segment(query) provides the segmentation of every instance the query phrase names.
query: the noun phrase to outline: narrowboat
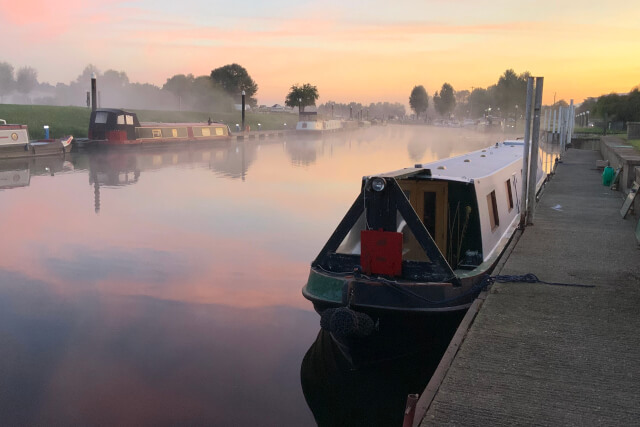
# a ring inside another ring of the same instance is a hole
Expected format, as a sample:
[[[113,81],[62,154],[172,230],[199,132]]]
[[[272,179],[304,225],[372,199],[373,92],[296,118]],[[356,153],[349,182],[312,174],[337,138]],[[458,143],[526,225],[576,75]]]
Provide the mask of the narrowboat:
[[[304,134],[320,134],[330,132],[334,132],[343,130],[342,121],[337,119],[327,120],[318,119],[317,112],[301,112],[299,115],[299,120],[296,126],[296,132]]]
[[[321,316],[321,327],[331,333],[340,344],[347,345],[384,332],[403,339],[412,326],[421,325],[418,331],[432,339],[444,329],[453,329],[480,292],[484,278],[489,274],[519,225],[524,141],[505,141],[475,152],[391,172],[363,177],[359,195],[317,257],[312,263],[308,280],[302,292]],[[540,188],[545,176],[539,164],[536,186]],[[420,320],[432,320],[427,328]]]
[[[40,156],[60,155],[70,151],[73,137],[69,136],[57,139],[50,139],[30,140],[27,125],[13,124],[7,124],[6,120],[0,118],[0,159]]]
[[[140,122],[135,113],[119,109],[103,109],[94,110],[91,115],[87,141],[79,141],[79,145],[86,146],[107,146],[112,147],[135,146],[155,146],[182,143],[207,142],[230,139],[231,134],[227,124],[210,122],[200,123],[164,123]]]

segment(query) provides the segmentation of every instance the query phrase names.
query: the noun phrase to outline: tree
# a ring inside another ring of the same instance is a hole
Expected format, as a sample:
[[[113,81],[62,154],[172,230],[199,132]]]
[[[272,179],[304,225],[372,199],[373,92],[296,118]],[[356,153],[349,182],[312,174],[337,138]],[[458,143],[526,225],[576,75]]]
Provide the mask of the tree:
[[[194,82],[194,78],[193,74],[183,75],[185,74],[179,74],[167,79],[166,83],[163,85],[162,89],[171,93],[176,97],[179,103],[179,107],[182,108],[182,104],[185,103],[186,105],[187,96],[190,92]]]
[[[409,99],[409,103],[412,110],[415,111],[417,118],[419,118],[421,113],[427,111],[428,105],[428,95],[425,89],[422,85],[414,86]]]
[[[0,62],[0,101],[2,101],[2,97],[12,92],[14,89],[15,82],[14,77],[14,70],[13,66],[6,62]]]
[[[285,102],[286,106],[292,107],[299,106],[300,111],[304,111],[305,106],[314,105],[319,96],[318,92],[317,87],[307,83],[301,86],[296,84],[291,87],[289,92],[286,97]]]
[[[491,99],[489,91],[487,89],[479,88],[475,88],[469,96],[469,116],[472,118],[482,116],[485,110],[490,107],[491,103]]]
[[[447,115],[451,113],[455,107],[456,102],[455,97],[455,92],[452,86],[448,83],[444,83],[441,88],[440,93],[436,92],[433,99],[435,108],[438,113],[443,116]]]
[[[257,100],[252,96],[258,91],[258,86],[250,76],[245,68],[235,63],[212,70],[210,77],[212,81],[216,84],[225,92],[235,99],[239,99],[243,90],[244,90],[247,97],[247,101],[249,105],[253,106],[257,105]]]
[[[515,115],[516,106],[522,110],[526,103],[526,95],[527,81],[530,76],[530,72],[524,72],[518,76],[513,69],[507,69],[499,79],[495,87],[495,97],[493,105],[499,108],[508,115]]]
[[[30,67],[22,67],[17,71],[16,84],[16,89],[21,93],[26,95],[32,91],[38,85],[37,76],[37,71]]]

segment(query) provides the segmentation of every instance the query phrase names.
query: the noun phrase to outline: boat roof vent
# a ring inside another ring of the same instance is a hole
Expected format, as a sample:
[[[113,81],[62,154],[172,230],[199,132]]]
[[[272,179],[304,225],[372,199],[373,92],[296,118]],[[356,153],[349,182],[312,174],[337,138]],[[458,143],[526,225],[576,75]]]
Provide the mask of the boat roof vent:
[[[464,162],[470,162],[470,160],[469,159],[465,159]]]

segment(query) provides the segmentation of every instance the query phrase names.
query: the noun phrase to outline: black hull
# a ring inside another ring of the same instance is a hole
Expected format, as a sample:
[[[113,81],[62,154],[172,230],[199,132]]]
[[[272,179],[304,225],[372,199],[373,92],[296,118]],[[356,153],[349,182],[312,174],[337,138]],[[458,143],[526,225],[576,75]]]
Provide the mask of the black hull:
[[[343,334],[339,331],[331,331],[330,328],[325,328],[346,359],[355,367],[387,361],[405,357],[414,353],[423,352],[439,351],[447,346],[450,339],[454,334],[466,312],[466,308],[460,310],[441,312],[392,312],[384,310],[366,309],[368,310],[354,309],[357,313],[362,313],[370,318],[374,326],[373,330],[367,330],[367,335],[357,334]],[[326,309],[318,311],[321,316],[329,314]]]

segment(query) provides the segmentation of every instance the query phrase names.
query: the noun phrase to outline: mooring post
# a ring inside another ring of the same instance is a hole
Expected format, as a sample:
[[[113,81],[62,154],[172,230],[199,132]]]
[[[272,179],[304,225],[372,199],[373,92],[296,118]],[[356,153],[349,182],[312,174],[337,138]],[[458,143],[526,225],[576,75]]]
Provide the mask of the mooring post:
[[[241,94],[242,94],[242,101],[241,105],[242,111],[242,130],[244,133],[245,129],[245,98],[246,92],[243,90]]]
[[[92,111],[96,111],[97,107],[97,91],[96,78],[96,74],[92,72],[91,79],[91,103]]]
[[[528,180],[530,141],[531,119],[531,115],[533,92],[533,77],[529,77],[527,84],[527,94],[525,110],[525,126],[523,154],[523,158],[521,194],[520,226],[524,226],[526,222],[526,211]]]
[[[528,187],[527,223],[527,225],[533,225],[534,214],[536,201],[537,167],[539,152],[538,154],[540,123],[540,113],[542,101],[543,81],[544,77],[537,77],[536,80],[535,105],[533,113],[532,138],[530,167]]]
[[[418,403],[419,395],[417,394],[409,394],[407,397],[406,407],[405,410],[403,423],[403,427],[413,427],[414,422],[416,407],[417,401]]]
[[[574,130],[575,124],[575,108],[574,101],[572,98],[570,101],[569,127],[568,136],[568,143],[571,144],[572,135]]]

